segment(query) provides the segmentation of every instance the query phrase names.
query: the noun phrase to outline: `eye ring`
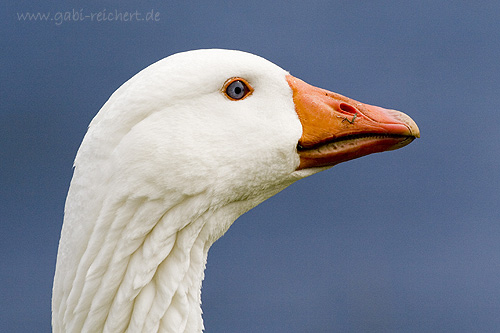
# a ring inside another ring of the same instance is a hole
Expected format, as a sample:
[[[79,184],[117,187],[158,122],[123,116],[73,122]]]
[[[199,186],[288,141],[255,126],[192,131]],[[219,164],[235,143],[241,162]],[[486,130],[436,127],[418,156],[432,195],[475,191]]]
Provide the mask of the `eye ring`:
[[[225,96],[229,99],[235,101],[241,100],[252,94],[253,89],[249,83],[244,79],[239,77],[235,77],[226,81],[222,89]]]

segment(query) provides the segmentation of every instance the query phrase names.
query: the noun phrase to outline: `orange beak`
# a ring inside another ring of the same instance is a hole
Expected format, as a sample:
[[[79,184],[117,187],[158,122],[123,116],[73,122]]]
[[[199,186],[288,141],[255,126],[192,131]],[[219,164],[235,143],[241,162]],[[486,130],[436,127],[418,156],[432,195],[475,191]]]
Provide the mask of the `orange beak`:
[[[420,136],[419,130],[415,122],[407,115],[398,111],[385,109],[361,103],[339,94],[312,86],[297,78],[287,74],[287,80],[293,92],[293,98],[297,114],[303,127],[303,133],[298,143],[297,150],[300,157],[299,169],[330,166],[353,159],[374,153],[401,148]]]

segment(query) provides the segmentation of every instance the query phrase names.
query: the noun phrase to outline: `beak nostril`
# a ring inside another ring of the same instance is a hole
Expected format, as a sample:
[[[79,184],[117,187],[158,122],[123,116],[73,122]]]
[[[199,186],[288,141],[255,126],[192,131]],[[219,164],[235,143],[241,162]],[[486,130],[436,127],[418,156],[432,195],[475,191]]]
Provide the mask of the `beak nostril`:
[[[339,108],[340,106],[340,110],[341,110],[348,113],[353,114],[359,113],[358,112],[358,110],[354,107],[346,103],[340,103]]]

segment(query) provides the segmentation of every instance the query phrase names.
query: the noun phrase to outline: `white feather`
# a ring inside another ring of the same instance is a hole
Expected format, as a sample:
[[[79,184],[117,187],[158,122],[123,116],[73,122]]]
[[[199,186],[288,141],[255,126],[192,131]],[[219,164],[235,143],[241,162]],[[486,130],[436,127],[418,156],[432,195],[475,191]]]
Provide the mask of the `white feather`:
[[[297,180],[320,170],[295,171],[299,163],[296,146],[302,130],[293,103],[291,90],[285,78],[287,72],[264,59],[244,52],[223,50],[198,50],[170,56],[146,68],[120,87],[110,98],[92,121],[75,160],[75,168],[65,208],[65,218],[60,241],[53,295],[53,328],[55,332],[142,332],[194,332],[203,330],[200,291],[208,250],[212,243],[224,233],[238,216]],[[251,97],[239,101],[231,101],[220,92],[224,84],[231,77],[243,77],[254,87]]]

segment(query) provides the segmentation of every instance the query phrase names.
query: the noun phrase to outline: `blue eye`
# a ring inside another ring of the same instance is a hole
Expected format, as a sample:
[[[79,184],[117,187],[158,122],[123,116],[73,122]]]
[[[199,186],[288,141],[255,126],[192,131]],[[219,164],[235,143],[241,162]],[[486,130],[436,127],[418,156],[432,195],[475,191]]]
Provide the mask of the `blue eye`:
[[[227,85],[225,92],[228,97],[233,100],[240,100],[247,96],[252,91],[250,87],[244,81],[240,79],[236,79],[231,82],[231,83]]]

